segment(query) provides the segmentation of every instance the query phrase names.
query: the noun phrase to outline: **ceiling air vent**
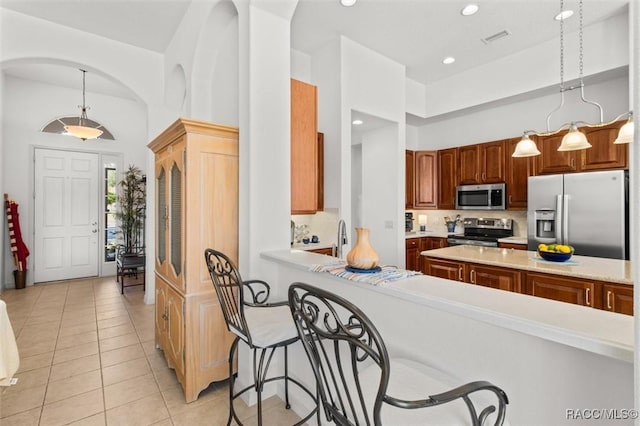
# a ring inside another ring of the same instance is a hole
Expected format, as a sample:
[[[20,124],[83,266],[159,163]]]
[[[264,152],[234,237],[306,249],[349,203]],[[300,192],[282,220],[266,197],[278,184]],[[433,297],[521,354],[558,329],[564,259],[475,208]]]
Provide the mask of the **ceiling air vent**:
[[[483,43],[488,44],[505,37],[511,34],[509,30],[502,30],[502,31],[481,39]]]

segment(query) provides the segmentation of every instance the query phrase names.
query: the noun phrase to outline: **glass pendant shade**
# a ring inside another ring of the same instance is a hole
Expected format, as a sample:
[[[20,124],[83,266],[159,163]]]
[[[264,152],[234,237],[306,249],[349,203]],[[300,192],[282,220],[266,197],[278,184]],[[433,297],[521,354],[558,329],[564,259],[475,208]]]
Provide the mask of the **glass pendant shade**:
[[[534,141],[530,139],[528,134],[524,134],[521,140],[518,142],[512,155],[512,157],[527,157],[536,156],[541,154],[536,145]]]
[[[592,146],[588,141],[584,133],[580,132],[574,124],[572,124],[569,131],[563,138],[560,147],[556,150],[561,151],[568,151],[579,150],[589,148]]]
[[[623,125],[620,129],[617,137],[613,144],[627,144],[632,142],[634,137],[634,124],[631,117],[628,122]]]
[[[67,133],[83,140],[94,139],[102,135],[103,131],[95,128],[78,125],[68,125],[64,127]]]

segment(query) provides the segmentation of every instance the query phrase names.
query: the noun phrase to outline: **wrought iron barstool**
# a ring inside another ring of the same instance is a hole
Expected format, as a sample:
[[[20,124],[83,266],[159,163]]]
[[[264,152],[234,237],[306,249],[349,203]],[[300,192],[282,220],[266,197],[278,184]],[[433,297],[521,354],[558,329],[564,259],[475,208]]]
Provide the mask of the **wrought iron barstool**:
[[[489,421],[495,426],[503,425],[508,397],[500,388],[486,381],[476,381],[453,388],[451,378],[439,370],[405,359],[391,359],[379,333],[369,318],[358,308],[338,295],[303,283],[294,283],[290,286],[288,295],[290,307],[297,329],[318,383],[319,395],[327,419],[338,425],[350,426],[357,425],[467,425],[480,426]],[[490,395],[497,399],[497,406],[488,403]],[[440,393],[431,395],[427,394],[430,389]],[[475,407],[483,408],[479,413]]]
[[[230,407],[228,426],[233,418],[238,424],[242,425],[235,412],[234,400],[249,390],[254,389],[257,394],[257,409],[258,425],[262,425],[262,392],[265,383],[277,380],[284,380],[286,409],[290,408],[288,389],[289,381],[302,389],[313,401],[314,409],[296,425],[302,424],[318,412],[317,397],[302,384],[288,375],[288,354],[287,347],[299,339],[286,301],[275,303],[268,303],[270,288],[268,284],[261,280],[253,280],[243,281],[232,260],[222,253],[212,249],[206,249],[204,253],[210,275],[214,285],[228,329],[237,336],[232,344],[229,355]],[[233,369],[235,354],[240,340],[244,341],[253,352],[253,375],[254,383],[234,393],[235,375]],[[284,376],[266,377],[276,348],[284,348]]]

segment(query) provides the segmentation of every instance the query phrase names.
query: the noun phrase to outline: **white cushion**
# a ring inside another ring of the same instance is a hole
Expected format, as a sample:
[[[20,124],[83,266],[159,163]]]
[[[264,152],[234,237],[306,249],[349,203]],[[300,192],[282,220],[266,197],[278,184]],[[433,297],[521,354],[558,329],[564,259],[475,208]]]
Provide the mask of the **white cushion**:
[[[244,310],[245,317],[252,341],[254,346],[262,348],[275,345],[276,344],[288,340],[297,336],[297,331],[288,305],[283,306],[269,307],[246,307]]]
[[[409,400],[416,400],[427,399],[429,395],[435,395],[452,389],[465,383],[456,381],[441,371],[406,359],[391,359],[390,377],[387,395],[400,399]],[[411,425],[470,425],[471,421],[468,409],[465,403],[461,398],[447,403],[432,407],[417,409],[402,409],[383,402],[381,413],[382,423],[386,425],[402,426]],[[374,401],[381,370],[377,365],[370,365],[360,373],[364,394],[367,401]],[[497,399],[493,398],[493,394],[486,391],[478,391],[469,396],[476,404],[476,409],[478,414],[489,404],[497,405]],[[484,424],[491,425],[495,420],[495,415],[490,415],[488,421]]]

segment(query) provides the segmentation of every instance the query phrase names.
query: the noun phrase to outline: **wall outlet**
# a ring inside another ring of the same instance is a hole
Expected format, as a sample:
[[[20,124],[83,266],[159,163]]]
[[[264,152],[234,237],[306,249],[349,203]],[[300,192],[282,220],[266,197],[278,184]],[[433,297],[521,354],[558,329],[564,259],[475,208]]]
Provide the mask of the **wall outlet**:
[[[393,229],[393,221],[391,220],[386,220],[385,222],[384,220],[384,225],[385,229]]]

